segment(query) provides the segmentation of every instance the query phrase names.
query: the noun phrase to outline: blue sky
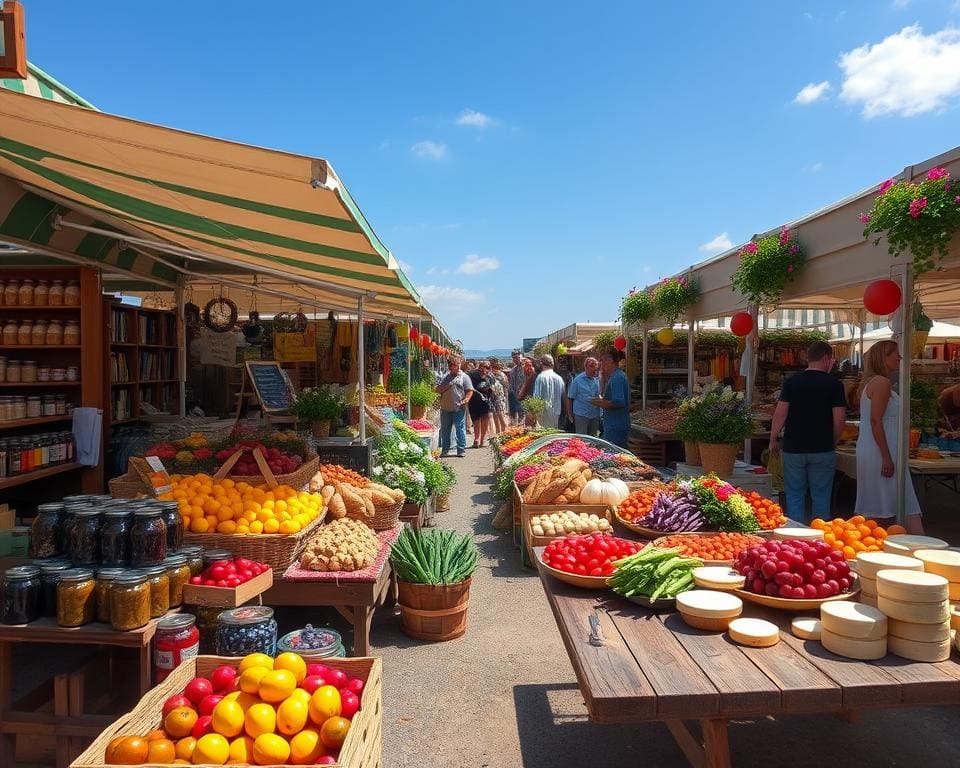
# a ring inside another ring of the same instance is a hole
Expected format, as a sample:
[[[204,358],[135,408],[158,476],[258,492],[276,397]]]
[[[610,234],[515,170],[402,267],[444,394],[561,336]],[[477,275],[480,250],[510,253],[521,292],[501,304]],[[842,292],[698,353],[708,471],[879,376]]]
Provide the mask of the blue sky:
[[[585,3],[561,2],[320,2],[151,4],[102,0],[94,4],[27,0],[28,58],[105,111],[202,133],[327,158],[450,333],[470,348],[513,346],[573,322],[615,320],[621,295],[710,255],[882,180],[905,167],[960,144],[960,0],[876,0],[872,2]]]

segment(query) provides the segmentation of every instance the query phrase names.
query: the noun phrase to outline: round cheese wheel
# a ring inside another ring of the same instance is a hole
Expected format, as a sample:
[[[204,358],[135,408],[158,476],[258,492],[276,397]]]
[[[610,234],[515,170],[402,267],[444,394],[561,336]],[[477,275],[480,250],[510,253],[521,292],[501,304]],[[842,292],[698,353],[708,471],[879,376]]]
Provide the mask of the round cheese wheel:
[[[727,619],[736,617],[742,612],[743,606],[742,600],[735,595],[723,592],[704,590],[692,590],[676,595],[677,607],[679,611],[692,616],[713,619]]]
[[[868,594],[861,592],[858,599],[863,604],[868,605],[872,607],[877,607],[878,603],[878,599],[876,595]]]
[[[804,540],[823,540],[824,531],[816,529],[796,527],[798,528],[783,527],[773,529],[773,539],[778,540],[803,539]]]
[[[905,602],[926,603],[938,603],[948,600],[949,590],[949,582],[942,576],[921,571],[889,570],[885,569],[877,572],[877,595]]]
[[[889,652],[901,657],[920,662],[934,663],[948,660],[950,656],[951,646],[949,637],[943,640],[935,642],[921,642],[889,636],[887,640]]]
[[[792,620],[791,625],[791,631],[793,635],[801,639],[820,640],[822,626],[820,620],[810,617],[797,617]]]
[[[950,622],[946,621],[938,624],[918,624],[900,621],[895,619],[888,619],[888,636],[894,636],[902,639],[928,643],[939,642],[950,638]]]
[[[702,566],[693,569],[692,574],[694,582],[700,587],[706,589],[723,590],[740,589],[745,585],[745,577],[727,566]]]
[[[748,618],[736,618],[729,623],[727,631],[732,641],[751,647],[769,647],[779,642],[780,637],[779,628],[771,622],[762,619]]]
[[[898,601],[881,595],[877,599],[877,608],[890,618],[911,623],[932,624],[942,623],[950,618],[949,602],[945,601],[938,603],[923,603]]]
[[[855,562],[858,575],[872,579],[876,579],[876,574],[879,570],[888,569],[897,569],[919,571],[925,570],[923,562],[913,557],[884,552],[865,552],[859,554]]]
[[[888,629],[887,617],[879,609],[860,603],[848,601],[835,601],[821,604],[821,615],[820,619],[823,631],[828,631],[834,634],[853,639],[869,641],[879,640],[886,636]]]
[[[900,554],[911,554],[913,551],[921,549],[946,549],[949,545],[947,541],[931,537],[906,534],[896,535],[886,537],[883,542],[883,547],[884,551]]]
[[[858,576],[858,580],[862,594],[871,596],[875,598],[877,595],[877,584],[876,579],[863,576]]]
[[[960,582],[960,552],[948,549],[924,549],[914,551],[913,557],[923,562],[925,571],[943,576],[950,582]]]
[[[887,637],[876,640],[865,640],[853,639],[832,633],[822,628],[820,642],[827,650],[844,657],[861,660],[876,660],[884,657],[887,652]]]

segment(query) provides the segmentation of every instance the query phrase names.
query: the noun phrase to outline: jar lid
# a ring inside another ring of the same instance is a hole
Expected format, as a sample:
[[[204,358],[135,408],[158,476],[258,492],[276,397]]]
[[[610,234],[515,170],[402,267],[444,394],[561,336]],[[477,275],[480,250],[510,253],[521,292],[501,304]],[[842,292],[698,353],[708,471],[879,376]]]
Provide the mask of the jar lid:
[[[195,625],[196,619],[194,615],[187,613],[180,613],[178,614],[172,614],[164,617],[157,623],[157,631],[181,631]]]
[[[290,632],[283,636],[278,643],[278,647],[306,655],[315,655],[336,649],[342,645],[342,637],[338,631],[330,628],[316,628],[309,626],[303,629]]]
[[[143,568],[142,572],[148,576],[166,575],[167,569],[166,565],[160,565],[148,566]]]
[[[175,567],[185,565],[187,561],[186,555],[180,554],[170,554],[163,562],[164,567]]]
[[[220,616],[220,621],[225,624],[236,626],[265,622],[273,618],[274,610],[270,606],[245,606],[224,611]]]
[[[132,510],[125,508],[108,508],[104,513],[106,517],[115,518],[130,518],[133,514]]]
[[[47,566],[53,566],[65,564],[71,566],[71,562],[68,557],[56,556],[55,557],[45,558],[36,558],[31,560],[30,564],[41,568],[41,569]]]
[[[64,504],[57,502],[40,503],[37,508],[38,512],[58,512],[64,509]]]
[[[163,501],[159,503],[159,508],[170,511],[179,511],[179,502],[175,501]]]
[[[185,545],[180,548],[176,553],[184,555],[189,558],[198,555],[202,555],[203,551],[202,546],[194,545]]]
[[[134,516],[139,518],[142,517],[159,517],[161,513],[161,510],[155,507],[139,507],[134,510]]]
[[[93,571],[85,568],[72,568],[62,572],[61,577],[61,581],[84,581],[93,579]]]
[[[40,573],[40,568],[32,565],[14,566],[6,570],[4,575],[6,580],[19,580],[31,578],[38,576]]]
[[[58,574],[73,567],[70,563],[60,563],[58,564],[48,564],[40,566],[40,570],[41,576],[55,573]]]
[[[203,559],[205,563],[220,560],[233,560],[233,555],[232,551],[221,549],[208,549],[203,552]]]
[[[127,569],[110,567],[108,568],[101,568],[96,571],[96,577],[98,580],[111,581],[128,573]]]
[[[85,518],[90,517],[97,517],[100,515],[100,511],[93,507],[86,506],[77,509],[75,513],[77,517],[81,517]]]
[[[127,570],[120,573],[120,574],[111,579],[116,585],[126,585],[130,586],[145,583],[147,577],[145,573],[136,570],[132,571]]]
[[[98,498],[97,496],[88,494],[81,494],[77,495],[72,495],[64,497],[63,500],[64,503],[79,502],[88,502]]]

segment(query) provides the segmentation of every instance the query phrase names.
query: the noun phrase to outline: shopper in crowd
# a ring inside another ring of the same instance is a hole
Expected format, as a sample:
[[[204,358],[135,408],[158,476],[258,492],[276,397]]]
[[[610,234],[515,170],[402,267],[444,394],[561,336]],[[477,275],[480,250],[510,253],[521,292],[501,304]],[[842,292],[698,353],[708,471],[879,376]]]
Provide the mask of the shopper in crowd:
[[[938,401],[940,412],[949,430],[956,430],[960,424],[960,383],[947,387],[940,393]]]
[[[528,358],[524,358],[522,364],[524,375],[524,382],[519,397],[521,402],[527,397],[532,395],[537,373],[532,361]]]
[[[491,422],[491,403],[494,380],[492,376],[489,362],[481,361],[476,369],[468,374],[474,389],[474,395],[470,400],[468,410],[474,425],[474,439],[473,448],[482,448]]]
[[[901,358],[897,343],[891,339],[875,343],[865,355],[864,372],[860,393],[861,426],[856,448],[857,490],[855,513],[874,518],[895,518],[898,508],[898,498],[895,467],[900,433],[900,396],[892,390],[891,376],[898,371]],[[924,534],[919,503],[907,468],[906,473],[906,527],[909,534]]]
[[[509,409],[508,399],[509,383],[508,378],[502,367],[500,360],[496,358],[490,358],[491,374],[494,380],[492,404],[493,434],[499,434],[506,429],[509,416]]]
[[[508,396],[509,410],[511,423],[515,425],[519,425],[523,423],[523,413],[520,406],[521,394],[524,385],[525,379],[523,360],[520,350],[515,349],[512,353],[512,361],[513,365],[507,374],[509,383]]]
[[[463,362],[462,368],[465,374],[469,375],[477,369],[476,361],[468,359]],[[466,414],[465,421],[467,434],[473,434],[473,423],[471,414],[468,408]]]
[[[844,427],[846,414],[846,399],[842,383],[830,373],[834,361],[832,348],[826,342],[818,341],[810,346],[807,353],[808,367],[784,381],[772,420],[769,448],[772,455],[782,450],[784,481],[788,517],[799,522],[807,522],[806,497],[809,491],[812,503],[812,517],[832,518],[830,503],[836,463],[835,448]]]
[[[554,358],[550,355],[545,353],[540,359],[542,370],[537,376],[533,388],[532,396],[546,400],[546,407],[540,419],[542,426],[553,429],[560,428],[560,419],[564,412],[565,387],[562,378],[554,371]]]
[[[466,409],[474,394],[473,386],[469,376],[461,370],[461,358],[452,355],[448,360],[448,373],[441,380],[435,389],[440,395],[440,440],[441,456],[447,456],[451,446],[451,428],[456,430],[457,456],[465,456],[466,444],[465,421]]]
[[[603,410],[591,402],[600,396],[599,379],[599,361],[593,357],[588,357],[584,362],[584,371],[575,376],[566,392],[566,412],[568,420],[574,424],[575,433],[593,436],[598,435],[600,418]]]
[[[608,442],[627,449],[630,427],[630,416],[629,412],[631,395],[629,383],[625,373],[619,367],[620,354],[615,350],[605,352],[601,357],[600,364],[603,379],[602,396],[591,400],[592,404],[602,409],[602,438]]]

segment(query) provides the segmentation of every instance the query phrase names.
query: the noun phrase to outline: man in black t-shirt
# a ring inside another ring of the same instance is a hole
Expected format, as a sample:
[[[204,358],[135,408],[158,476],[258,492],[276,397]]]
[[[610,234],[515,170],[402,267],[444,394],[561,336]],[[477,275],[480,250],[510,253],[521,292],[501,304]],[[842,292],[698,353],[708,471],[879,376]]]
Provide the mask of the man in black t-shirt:
[[[771,426],[770,453],[783,452],[783,467],[787,514],[793,520],[806,522],[806,494],[810,492],[813,517],[831,519],[830,501],[836,463],[835,447],[844,427],[846,412],[846,399],[842,383],[830,373],[834,361],[832,349],[826,342],[816,342],[808,348],[808,368],[788,378],[782,388]],[[780,440],[781,429],[784,433],[782,447]]]

